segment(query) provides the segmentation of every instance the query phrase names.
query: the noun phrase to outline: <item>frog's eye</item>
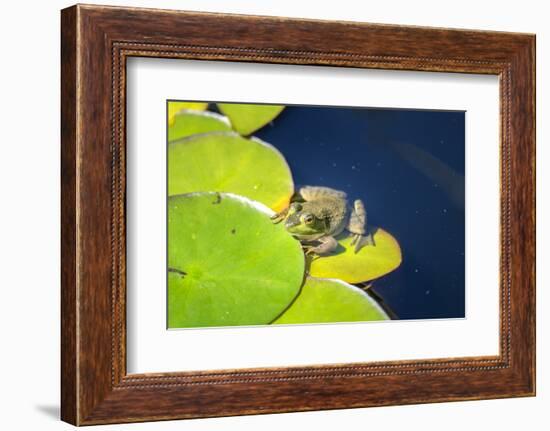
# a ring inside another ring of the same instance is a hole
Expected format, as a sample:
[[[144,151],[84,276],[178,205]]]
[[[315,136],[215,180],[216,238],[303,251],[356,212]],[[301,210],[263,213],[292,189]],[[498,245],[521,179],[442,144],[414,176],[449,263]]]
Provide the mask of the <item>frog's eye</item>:
[[[311,224],[314,220],[314,219],[313,215],[309,214],[306,214],[303,219],[306,224]]]
[[[291,215],[300,212],[302,209],[302,205],[299,203],[292,203],[289,208],[288,215]]]

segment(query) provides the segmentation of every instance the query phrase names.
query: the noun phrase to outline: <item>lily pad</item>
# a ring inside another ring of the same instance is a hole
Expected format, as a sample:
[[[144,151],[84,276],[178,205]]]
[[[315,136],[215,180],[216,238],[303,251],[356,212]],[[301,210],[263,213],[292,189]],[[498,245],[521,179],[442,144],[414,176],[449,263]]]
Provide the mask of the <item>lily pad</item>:
[[[266,125],[279,115],[284,108],[282,105],[268,105],[246,104],[220,103],[217,105],[221,112],[229,118],[233,126],[234,130],[243,135],[247,136]]]
[[[173,125],[175,119],[175,115],[180,111],[184,109],[190,110],[203,111],[207,108],[208,104],[207,102],[180,102],[168,101],[168,118],[169,126]]]
[[[227,117],[212,112],[206,111],[201,112],[187,109],[183,109],[174,115],[174,122],[169,126],[168,133],[168,140],[171,141],[198,134],[216,131],[231,131],[231,125]]]
[[[168,196],[193,192],[204,191],[229,192],[244,196],[264,204],[277,212],[286,207],[294,189],[291,172],[282,154],[274,147],[255,138],[247,139],[233,132],[214,132],[193,136],[171,142],[168,148]]]
[[[290,307],[278,318],[272,323],[277,324],[297,324],[364,321],[389,320],[389,316],[371,296],[361,289],[340,280],[308,277],[299,295]]]
[[[394,271],[401,263],[402,259],[400,246],[394,237],[386,231],[380,228],[373,228],[372,233],[375,245],[365,244],[356,254],[351,243],[351,234],[344,233],[337,237],[339,246],[332,255],[313,258],[310,268],[310,276],[326,278],[336,278],[351,283],[360,283],[375,279]]]
[[[285,231],[283,226],[273,224],[269,217],[273,212],[263,205],[240,196],[230,194],[207,192],[169,197],[168,207],[168,326],[172,328],[245,325],[258,325],[270,323],[290,304],[297,294],[303,281],[304,267],[304,257],[300,244]]]

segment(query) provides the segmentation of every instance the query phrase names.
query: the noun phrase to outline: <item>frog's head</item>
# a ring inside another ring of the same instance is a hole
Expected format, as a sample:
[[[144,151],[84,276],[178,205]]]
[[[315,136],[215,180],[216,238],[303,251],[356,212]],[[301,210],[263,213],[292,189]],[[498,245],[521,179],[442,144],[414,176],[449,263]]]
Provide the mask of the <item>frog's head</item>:
[[[291,204],[285,221],[285,230],[301,239],[314,238],[325,233],[326,226],[325,225],[325,221],[306,209],[301,203],[296,202]]]

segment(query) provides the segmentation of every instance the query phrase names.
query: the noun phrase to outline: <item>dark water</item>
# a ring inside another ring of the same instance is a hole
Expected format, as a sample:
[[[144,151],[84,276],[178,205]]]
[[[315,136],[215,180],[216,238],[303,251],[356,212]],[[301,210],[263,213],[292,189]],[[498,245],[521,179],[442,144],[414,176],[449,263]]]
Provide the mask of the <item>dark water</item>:
[[[402,249],[403,263],[396,271],[376,281],[373,289],[400,319],[450,318],[465,317],[465,224],[464,209],[465,117],[463,112],[367,109],[292,106],[286,108],[274,122],[253,134],[278,148],[286,158],[291,168],[296,185],[322,185],[346,191],[351,199],[361,198],[366,205],[369,225],[380,226],[396,237]]]

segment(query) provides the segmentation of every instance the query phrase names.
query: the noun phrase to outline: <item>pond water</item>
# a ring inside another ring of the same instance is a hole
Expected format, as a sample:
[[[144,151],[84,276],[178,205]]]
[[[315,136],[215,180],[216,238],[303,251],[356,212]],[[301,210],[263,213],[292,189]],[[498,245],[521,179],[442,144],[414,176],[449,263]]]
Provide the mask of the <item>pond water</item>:
[[[369,225],[382,227],[396,238],[402,248],[403,262],[397,270],[374,282],[372,293],[379,296],[387,307],[400,319],[457,318],[465,316],[465,223],[464,200],[465,148],[465,112],[393,109],[347,108],[289,106],[269,125],[253,134],[277,147],[288,161],[297,187],[304,185],[321,185],[345,191],[351,200],[362,199],[366,206]]]

